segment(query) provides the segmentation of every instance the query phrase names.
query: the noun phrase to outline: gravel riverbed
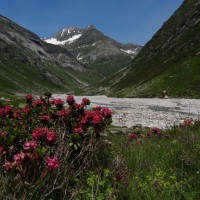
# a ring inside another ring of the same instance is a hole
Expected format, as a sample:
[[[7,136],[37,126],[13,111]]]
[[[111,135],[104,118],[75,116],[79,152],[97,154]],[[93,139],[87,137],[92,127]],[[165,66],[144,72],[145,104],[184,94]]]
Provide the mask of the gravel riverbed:
[[[75,100],[80,103],[83,97],[87,97],[91,102],[90,107],[94,107],[97,105],[110,108],[113,113],[113,124],[118,126],[122,126],[131,127],[136,125],[140,125],[144,126],[151,127],[167,128],[180,123],[183,119],[187,118],[200,119],[200,100],[196,99],[166,99],[150,98],[152,99],[144,98],[114,98],[103,96],[75,96]],[[67,95],[59,94],[54,94],[53,97],[56,98],[60,98],[65,101]]]

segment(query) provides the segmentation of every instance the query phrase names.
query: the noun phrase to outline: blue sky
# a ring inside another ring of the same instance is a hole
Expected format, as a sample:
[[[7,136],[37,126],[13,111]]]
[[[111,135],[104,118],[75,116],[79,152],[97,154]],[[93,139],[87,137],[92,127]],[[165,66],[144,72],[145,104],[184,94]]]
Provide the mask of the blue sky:
[[[89,25],[93,25],[103,33],[122,43],[126,43],[130,42],[143,45],[151,38],[162,25],[177,9],[183,2],[185,0],[1,0],[0,5],[0,14],[11,19],[20,25],[30,30],[41,37],[50,37],[59,30],[65,27],[85,27]]]

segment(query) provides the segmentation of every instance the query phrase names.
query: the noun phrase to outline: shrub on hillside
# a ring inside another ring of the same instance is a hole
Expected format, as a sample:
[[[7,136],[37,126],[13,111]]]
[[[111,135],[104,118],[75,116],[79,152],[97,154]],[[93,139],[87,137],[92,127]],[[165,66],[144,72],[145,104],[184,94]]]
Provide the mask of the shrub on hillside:
[[[60,199],[69,196],[72,191],[70,188],[73,186],[74,182],[84,171],[92,168],[95,164],[95,158],[102,153],[102,142],[100,138],[105,129],[111,122],[112,112],[107,108],[98,107],[91,109],[86,109],[90,102],[87,98],[83,98],[80,104],[76,102],[73,96],[67,96],[66,102],[60,99],[52,99],[50,93],[46,93],[45,97],[41,96],[35,100],[31,94],[26,95],[27,105],[24,109],[14,109],[10,104],[0,108],[0,155],[1,175],[4,185],[1,195],[9,194],[15,198],[44,199],[50,197]]]

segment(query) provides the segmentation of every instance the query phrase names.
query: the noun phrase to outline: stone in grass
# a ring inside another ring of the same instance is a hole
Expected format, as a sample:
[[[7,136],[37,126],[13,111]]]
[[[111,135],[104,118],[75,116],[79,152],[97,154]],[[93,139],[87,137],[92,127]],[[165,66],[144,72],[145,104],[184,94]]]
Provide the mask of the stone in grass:
[[[166,94],[164,97],[164,99],[168,99],[169,98]]]
[[[12,100],[8,99],[4,98],[6,97],[1,97],[0,100],[7,102],[10,102]]]
[[[163,94],[166,94],[167,92],[167,90],[163,90]]]
[[[19,103],[19,106],[18,107],[22,109],[23,109],[27,107],[27,104],[25,103]]]

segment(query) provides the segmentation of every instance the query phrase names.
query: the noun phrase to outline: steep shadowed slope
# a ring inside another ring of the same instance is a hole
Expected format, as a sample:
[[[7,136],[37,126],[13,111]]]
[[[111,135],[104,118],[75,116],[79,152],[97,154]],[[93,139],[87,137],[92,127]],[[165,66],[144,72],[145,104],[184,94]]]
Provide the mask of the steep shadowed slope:
[[[91,89],[90,87],[90,92],[106,93],[113,96],[139,97],[149,97],[153,96],[162,97],[166,96],[181,97],[200,97],[200,21],[200,0],[185,0],[178,10],[172,15],[168,21],[164,23],[162,27],[144,47],[129,66],[114,75],[103,81]]]

